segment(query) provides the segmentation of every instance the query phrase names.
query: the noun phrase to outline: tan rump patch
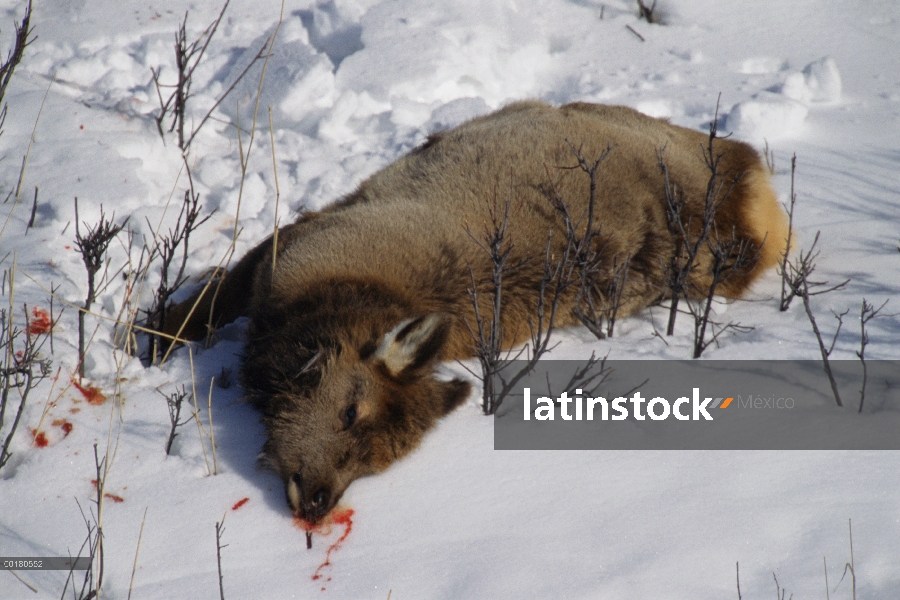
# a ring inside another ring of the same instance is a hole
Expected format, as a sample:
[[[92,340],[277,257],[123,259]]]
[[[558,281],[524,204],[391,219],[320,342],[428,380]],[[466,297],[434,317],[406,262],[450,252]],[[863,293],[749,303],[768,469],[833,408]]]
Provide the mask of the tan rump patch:
[[[763,167],[759,165],[749,173],[748,197],[750,201],[744,204],[744,217],[753,238],[764,242],[761,249],[758,262],[755,270],[760,273],[780,262],[783,256],[787,243],[789,228],[787,216],[778,200],[775,192]]]

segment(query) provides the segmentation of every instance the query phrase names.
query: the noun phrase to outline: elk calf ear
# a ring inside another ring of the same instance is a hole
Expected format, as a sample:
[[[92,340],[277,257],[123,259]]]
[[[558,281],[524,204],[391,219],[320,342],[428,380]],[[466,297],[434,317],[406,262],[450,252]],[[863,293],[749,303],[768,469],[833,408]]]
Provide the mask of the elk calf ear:
[[[444,314],[433,313],[422,317],[404,320],[385,335],[374,353],[373,358],[382,362],[390,375],[398,379],[413,375],[421,368],[436,358],[447,340],[450,328],[450,318]]]

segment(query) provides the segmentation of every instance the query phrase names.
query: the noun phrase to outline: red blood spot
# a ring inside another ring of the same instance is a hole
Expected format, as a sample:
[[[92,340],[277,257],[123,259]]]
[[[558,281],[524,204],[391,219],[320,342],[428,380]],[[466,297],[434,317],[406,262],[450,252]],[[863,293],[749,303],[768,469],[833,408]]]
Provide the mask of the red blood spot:
[[[38,447],[46,447],[50,444],[44,432],[31,429],[32,434],[34,439],[34,445]]]
[[[101,405],[106,401],[106,396],[97,388],[93,386],[85,387],[72,380],[72,383],[88,403],[94,405]]]
[[[232,510],[236,511],[249,501],[249,497],[245,497],[237,502],[233,505]]]
[[[66,245],[63,247],[67,250],[71,250],[71,246],[70,245]]]
[[[64,437],[68,435],[73,429],[73,425],[65,419],[57,419],[52,422],[53,427],[54,426],[60,427],[64,433]]]
[[[84,129],[84,125],[82,123],[79,127],[80,130],[83,130]]]
[[[110,499],[116,503],[120,503],[124,502],[124,498],[118,495],[109,493],[104,493],[104,498]],[[96,489],[98,484],[97,479],[90,479],[92,486]]]
[[[32,335],[46,334],[51,331],[53,324],[48,313],[42,309],[35,307],[32,310],[32,318],[29,322],[29,333]]]
[[[331,564],[330,560],[332,553],[339,549],[352,531],[353,523],[352,519],[354,512],[352,509],[334,509],[322,523],[312,524],[299,517],[294,517],[294,525],[305,531],[311,531],[324,536],[330,535],[334,525],[344,526],[344,533],[327,549],[325,560],[321,563],[312,576],[313,582],[321,579],[323,575],[322,571]],[[325,581],[331,581],[330,577]]]

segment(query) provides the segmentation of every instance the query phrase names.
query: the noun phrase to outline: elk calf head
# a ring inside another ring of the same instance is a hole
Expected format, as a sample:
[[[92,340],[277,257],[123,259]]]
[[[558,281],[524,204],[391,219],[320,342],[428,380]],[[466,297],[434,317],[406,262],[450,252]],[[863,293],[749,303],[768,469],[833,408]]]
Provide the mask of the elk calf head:
[[[441,381],[435,378],[434,369],[449,332],[451,319],[442,313],[402,320],[378,338],[354,343],[344,340],[329,348],[320,348],[294,373],[284,372],[277,360],[270,361],[276,370],[265,373],[267,390],[256,389],[250,398],[264,413],[269,436],[261,458],[282,477],[290,510],[311,522],[319,520],[333,508],[351,482],[359,477],[383,471],[394,461],[415,448],[436,420],[461,404],[470,393],[470,384],[461,380]],[[244,384],[251,388],[259,379],[259,373],[247,373],[261,363],[248,356]],[[282,343],[267,344],[271,354],[282,351]]]

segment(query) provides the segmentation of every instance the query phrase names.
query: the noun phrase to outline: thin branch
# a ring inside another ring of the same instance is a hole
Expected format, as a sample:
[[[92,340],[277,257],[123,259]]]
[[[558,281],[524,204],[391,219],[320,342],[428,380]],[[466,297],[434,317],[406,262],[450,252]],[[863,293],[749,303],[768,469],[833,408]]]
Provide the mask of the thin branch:
[[[862,364],[863,370],[863,377],[860,391],[859,414],[863,411],[867,381],[867,366],[865,360],[865,349],[869,342],[869,338],[866,329],[868,322],[877,317],[889,300],[886,300],[876,309],[863,298],[860,313],[860,349],[856,353]]]

